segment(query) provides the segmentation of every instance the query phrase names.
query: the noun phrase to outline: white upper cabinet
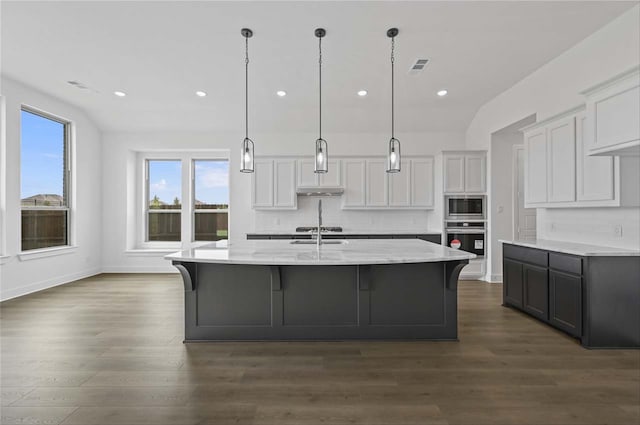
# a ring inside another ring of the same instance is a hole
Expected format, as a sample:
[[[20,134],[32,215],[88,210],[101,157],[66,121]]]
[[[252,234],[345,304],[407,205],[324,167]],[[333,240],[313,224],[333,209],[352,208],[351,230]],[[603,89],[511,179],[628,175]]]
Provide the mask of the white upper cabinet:
[[[366,196],[365,198],[367,207],[386,207],[388,204],[388,189],[386,167],[387,163],[386,159],[366,159],[366,186],[365,190]]]
[[[297,187],[339,187],[342,185],[341,176],[342,168],[340,159],[329,159],[328,164],[328,173],[315,173],[315,168],[313,159],[297,159]]]
[[[391,173],[388,175],[389,185],[389,206],[400,207],[407,207],[411,206],[412,187],[411,182],[412,175],[411,168],[411,160],[403,159],[401,161],[401,172],[395,173]]]
[[[592,156],[588,155],[594,139],[588,135],[590,117],[582,106],[522,129],[524,133],[526,155],[525,168],[525,207],[551,208],[556,207],[570,208],[574,207],[635,206],[640,203],[640,195],[637,189],[640,176],[640,158],[635,157],[617,158],[605,156]]]
[[[255,208],[272,208],[274,204],[274,160],[256,159],[254,161],[254,172],[252,176],[252,206]]]
[[[297,209],[296,182],[296,163],[295,159],[284,159],[256,158],[254,162],[254,172],[252,178],[252,207],[255,209]]]
[[[553,123],[547,127],[547,200],[550,202],[571,202],[576,200],[576,148],[575,117],[572,116]]]
[[[589,155],[631,155],[636,156],[640,155],[640,74],[639,67],[637,66],[630,70],[583,92],[586,97],[587,115],[589,125],[586,130],[587,137],[592,139],[589,143]]]
[[[472,193],[484,193],[486,190],[486,153],[480,153],[478,154],[465,154],[465,192]]]
[[[465,169],[465,157],[461,154],[446,154],[444,157],[444,193],[465,193],[465,177],[464,173]]]
[[[576,157],[577,179],[577,201],[613,201],[615,198],[615,191],[614,170],[616,158],[608,156],[589,156],[588,154],[590,147],[589,143],[591,138],[585,137],[587,124],[587,118],[585,113],[579,113],[576,119]]]
[[[525,166],[525,205],[535,203],[545,203],[547,200],[547,152],[546,129],[542,128],[525,134],[526,157]]]
[[[411,197],[410,201],[412,206],[417,207],[434,208],[434,158],[430,157],[429,158],[417,159],[411,159],[410,182],[410,191]]]
[[[343,165],[344,185],[343,204],[343,208],[360,208],[365,207],[365,201],[366,173],[365,174],[366,163],[364,159],[343,159]]]
[[[454,153],[444,153],[444,194],[469,193],[486,193],[486,152],[456,152]]]
[[[420,209],[425,210],[434,208],[434,157],[411,157],[405,156],[401,163],[401,171],[397,173],[386,173],[387,158],[342,158],[342,176],[344,184],[343,209]]]

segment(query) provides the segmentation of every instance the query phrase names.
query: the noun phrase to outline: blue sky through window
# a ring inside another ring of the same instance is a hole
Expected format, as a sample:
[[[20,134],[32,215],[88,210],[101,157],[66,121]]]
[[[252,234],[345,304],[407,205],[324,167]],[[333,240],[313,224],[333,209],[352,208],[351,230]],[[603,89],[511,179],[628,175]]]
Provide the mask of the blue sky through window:
[[[194,164],[195,168],[195,199],[206,204],[229,204],[229,162],[225,160],[195,160]],[[173,204],[175,197],[182,201],[181,190],[181,162],[177,160],[149,160],[149,201],[157,196],[160,201],[166,204]]]
[[[49,119],[27,111],[21,110],[21,199],[40,194],[53,194],[63,196],[64,162],[64,124]]]

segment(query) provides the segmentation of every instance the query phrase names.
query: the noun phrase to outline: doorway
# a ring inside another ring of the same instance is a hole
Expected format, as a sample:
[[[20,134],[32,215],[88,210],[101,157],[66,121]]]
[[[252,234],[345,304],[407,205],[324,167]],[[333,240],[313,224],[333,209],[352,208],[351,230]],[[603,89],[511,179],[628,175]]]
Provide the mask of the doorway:
[[[524,203],[524,175],[525,157],[526,153],[524,145],[515,145],[513,148],[513,190],[513,239],[520,240],[536,240],[536,208],[525,208]]]

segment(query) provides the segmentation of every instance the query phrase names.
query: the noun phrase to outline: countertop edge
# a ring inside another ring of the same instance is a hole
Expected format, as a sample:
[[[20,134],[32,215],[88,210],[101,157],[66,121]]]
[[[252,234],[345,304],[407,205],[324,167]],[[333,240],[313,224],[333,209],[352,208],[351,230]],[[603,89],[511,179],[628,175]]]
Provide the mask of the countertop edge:
[[[621,248],[598,246],[569,242],[546,240],[526,241],[499,239],[500,243],[520,246],[573,255],[589,257],[622,257],[627,256],[631,257],[640,256],[640,251],[629,250]],[[562,244],[567,244],[563,248]]]

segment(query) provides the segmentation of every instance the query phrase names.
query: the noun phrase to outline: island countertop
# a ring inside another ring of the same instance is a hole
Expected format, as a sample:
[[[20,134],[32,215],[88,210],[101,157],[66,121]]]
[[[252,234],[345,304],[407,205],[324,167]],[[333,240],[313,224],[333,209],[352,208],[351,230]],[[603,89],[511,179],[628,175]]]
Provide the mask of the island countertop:
[[[272,265],[361,265],[440,262],[474,259],[475,255],[467,252],[416,239],[407,240],[348,240],[341,244],[325,244],[318,249],[315,244],[292,244],[289,240],[276,241],[272,240],[268,241],[256,240],[231,243],[225,248],[217,247],[213,244],[181,251],[166,256],[165,259],[176,261],[206,263]]]
[[[548,240],[536,239],[538,240],[506,240],[500,239],[499,242],[509,244],[555,252],[588,257],[591,256],[640,256],[640,251],[627,249],[586,244],[562,241]]]

